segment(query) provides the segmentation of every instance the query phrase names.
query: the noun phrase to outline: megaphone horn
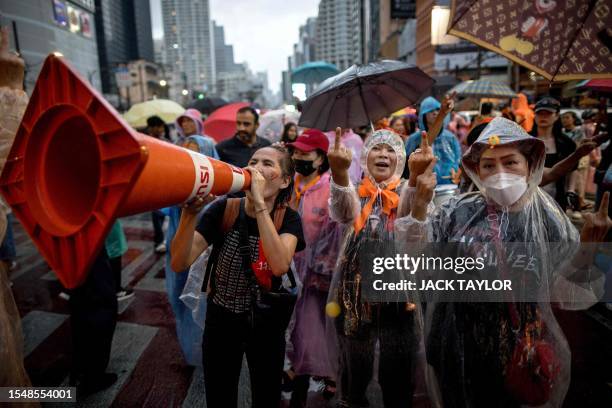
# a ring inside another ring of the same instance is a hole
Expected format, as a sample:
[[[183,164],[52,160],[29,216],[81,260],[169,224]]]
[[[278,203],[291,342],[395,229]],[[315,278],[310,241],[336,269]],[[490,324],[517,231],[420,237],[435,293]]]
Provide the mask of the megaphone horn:
[[[50,55],[45,62],[26,110],[0,179],[0,190],[43,256],[66,288],[74,288],[84,281],[91,266],[116,218],[149,211],[181,203],[198,196],[227,194],[249,188],[251,176],[248,172],[225,163],[139,133],[132,129],[100,95],[59,57]]]

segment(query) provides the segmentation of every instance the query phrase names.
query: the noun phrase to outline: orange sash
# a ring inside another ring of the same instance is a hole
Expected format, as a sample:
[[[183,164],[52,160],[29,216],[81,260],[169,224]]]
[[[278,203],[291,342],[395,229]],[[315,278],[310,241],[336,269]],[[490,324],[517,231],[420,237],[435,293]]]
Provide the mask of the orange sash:
[[[296,210],[299,206],[300,201],[303,194],[320,180],[321,176],[320,174],[308,183],[301,189],[299,187],[300,181],[301,183],[302,176],[298,174],[295,179],[294,186],[294,196],[291,203],[291,207]]]
[[[383,191],[373,184],[369,177],[365,176],[363,179],[361,184],[358,189],[358,194],[360,198],[369,197],[368,201],[362,209],[360,216],[354,221],[354,228],[357,235],[363,228],[372,210],[374,202],[379,195],[382,197],[383,209],[383,213],[389,216],[392,210],[398,207],[399,201],[399,195],[394,191],[400,183],[400,179],[395,180],[387,185]]]

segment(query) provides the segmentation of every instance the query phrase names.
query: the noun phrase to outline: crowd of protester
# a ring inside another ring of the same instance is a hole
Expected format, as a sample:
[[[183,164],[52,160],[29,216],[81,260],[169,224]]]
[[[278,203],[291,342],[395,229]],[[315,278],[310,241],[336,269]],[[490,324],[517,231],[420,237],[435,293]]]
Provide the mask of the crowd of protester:
[[[185,204],[153,212],[153,249],[167,258],[165,268],[168,299],[175,316],[177,337],[187,365],[203,366],[208,407],[236,407],[243,355],[248,362],[253,407],[278,407],[282,391],[291,392],[290,407],[305,407],[313,381],[327,399],[335,398],[338,407],[367,407],[370,384],[376,379],[385,407],[410,407],[419,396],[448,407],[471,407],[539,405],[561,406],[569,385],[570,349],[548,303],[423,303],[415,293],[395,302],[372,302],[363,295],[361,282],[370,278],[361,265],[361,255],[395,244],[467,242],[494,243],[497,249],[510,242],[533,242],[540,276],[555,282],[553,291],[562,296],[571,291],[574,301],[558,302],[568,308],[594,305],[597,295],[572,289],[572,278],[583,273],[589,255],[574,253],[573,243],[609,241],[609,191],[612,187],[612,151],[606,130],[609,122],[606,110],[562,113],[560,102],[548,96],[537,100],[532,111],[524,94],[498,109],[487,101],[474,119],[454,111],[454,94],[439,101],[429,96],[420,103],[416,117],[389,117],[364,127],[324,132],[287,123],[280,142],[273,144],[256,134],[260,114],[251,106],[237,110],[235,136],[219,143],[205,135],[200,112],[190,108],[173,123],[175,138],[159,116],[148,119],[148,134],[250,171],[251,187],[242,195],[200,197]],[[118,376],[106,372],[117,316],[117,302],[135,294],[121,285],[121,257],[128,247],[119,222],[115,224],[84,285],[69,293],[75,365],[69,382],[87,394],[112,386]],[[16,256],[9,232],[2,245],[3,260],[10,268]],[[205,317],[197,317],[183,300],[185,294],[198,298],[205,308]],[[539,347],[521,355],[525,339],[536,341]],[[566,256],[561,259],[546,249],[549,243]],[[535,366],[532,370],[516,362],[526,358]]]

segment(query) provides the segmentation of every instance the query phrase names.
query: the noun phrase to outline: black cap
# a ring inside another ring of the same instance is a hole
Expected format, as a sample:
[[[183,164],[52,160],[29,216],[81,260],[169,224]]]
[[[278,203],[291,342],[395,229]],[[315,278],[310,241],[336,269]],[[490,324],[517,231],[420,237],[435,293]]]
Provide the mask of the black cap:
[[[582,113],[581,117],[583,120],[594,119],[597,114],[595,111],[591,110],[587,110]]]
[[[559,101],[551,97],[544,97],[537,102],[535,106],[535,112],[538,112],[540,110],[545,110],[558,113],[559,112],[561,107]]]

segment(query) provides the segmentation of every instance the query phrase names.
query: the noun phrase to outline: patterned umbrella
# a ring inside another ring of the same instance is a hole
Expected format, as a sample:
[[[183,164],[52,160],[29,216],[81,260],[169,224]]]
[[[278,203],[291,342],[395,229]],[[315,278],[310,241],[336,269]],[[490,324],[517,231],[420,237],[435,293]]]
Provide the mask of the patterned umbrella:
[[[552,81],[564,81],[576,79],[612,78],[612,11],[609,0],[452,0],[452,12],[449,24],[449,33],[467,40],[504,56]]]
[[[484,80],[471,80],[460,83],[450,90],[449,93],[456,92],[458,96],[488,97],[497,98],[513,98],[517,96],[515,92],[505,84],[499,82],[495,82]]]

